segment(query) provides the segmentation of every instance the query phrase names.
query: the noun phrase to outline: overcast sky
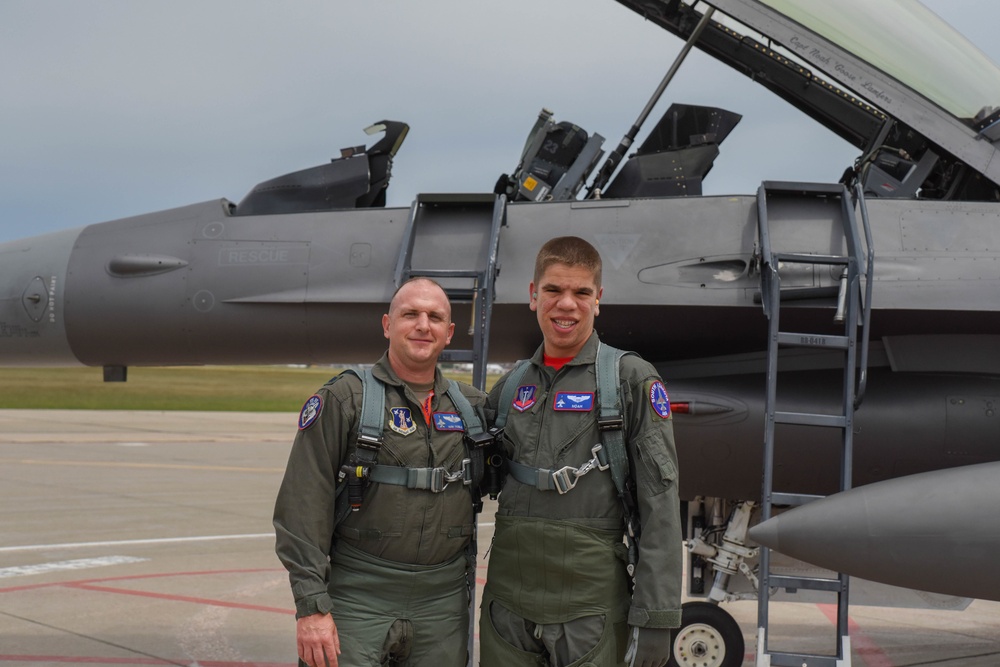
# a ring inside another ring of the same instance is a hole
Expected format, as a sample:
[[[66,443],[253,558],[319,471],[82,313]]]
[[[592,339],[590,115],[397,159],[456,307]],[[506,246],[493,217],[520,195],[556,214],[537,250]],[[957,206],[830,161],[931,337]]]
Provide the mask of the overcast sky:
[[[221,197],[238,202],[258,181],[328,161],[344,147],[371,142],[362,128],[384,118],[407,122],[412,129],[395,162],[388,204],[407,207],[418,192],[490,192],[499,174],[514,169],[526,136],[542,106],[604,138],[609,151],[632,125],[683,44],[612,0],[508,0],[502,4],[467,0],[143,0],[1,0],[0,19],[0,242]],[[695,51],[654,111],[647,129],[672,101],[723,107],[744,115],[704,185],[707,193],[753,193],[762,179],[835,181],[857,155],[854,150],[743,77]],[[1000,63],[1000,42],[994,38],[1000,10],[996,0],[926,0],[926,4]]]

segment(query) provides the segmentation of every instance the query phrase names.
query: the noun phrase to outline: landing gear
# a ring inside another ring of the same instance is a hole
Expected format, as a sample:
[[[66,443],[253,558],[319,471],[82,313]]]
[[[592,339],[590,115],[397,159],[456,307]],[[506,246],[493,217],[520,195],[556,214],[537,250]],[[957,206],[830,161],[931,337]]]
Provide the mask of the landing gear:
[[[682,625],[674,632],[673,649],[667,667],[740,667],[743,661],[745,646],[741,628],[730,614],[715,604],[704,602],[688,602],[682,606]]]

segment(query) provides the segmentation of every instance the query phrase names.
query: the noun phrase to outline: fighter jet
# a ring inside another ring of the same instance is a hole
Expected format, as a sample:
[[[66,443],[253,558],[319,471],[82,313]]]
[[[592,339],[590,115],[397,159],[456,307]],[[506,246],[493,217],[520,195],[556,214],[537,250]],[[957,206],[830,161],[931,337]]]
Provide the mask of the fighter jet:
[[[475,382],[484,381],[486,364],[527,357],[541,340],[526,304],[534,253],[550,237],[572,234],[591,240],[604,257],[602,312],[596,326],[604,341],[653,361],[668,383],[677,436],[689,547],[688,594],[708,601],[690,603],[675,641],[674,659],[721,667],[741,664],[744,647],[739,628],[719,603],[757,594],[763,604],[758,631],[758,664],[846,664],[850,657],[846,631],[847,579],[790,577],[772,571],[769,556],[746,535],[751,524],[793,506],[859,486],[924,472],[922,483],[934,485],[936,474],[999,460],[997,411],[1000,354],[1000,68],[915,0],[816,2],[801,0],[619,0],[621,5],[683,40],[685,45],[636,121],[610,151],[603,136],[542,110],[527,134],[519,159],[480,193],[420,193],[409,208],[384,207],[393,161],[409,130],[402,121],[380,121],[368,129],[382,139],[346,149],[332,162],[260,183],[238,202],[218,199],[0,245],[0,365],[85,365],[103,367],[106,380],[126,380],[128,366],[195,364],[366,363],[383,350],[384,338],[374,329],[396,286],[412,276],[433,276],[450,292],[459,326],[448,359],[473,362]],[[676,101],[650,128],[647,117],[691,49],[698,49],[741,72],[857,148],[857,157],[833,183],[763,181],[757,192],[705,197],[701,187],[741,118],[739,111]],[[811,587],[836,594],[841,617],[836,655],[818,657],[770,650],[766,603],[773,591]],[[949,572],[943,569],[891,583],[949,594]],[[847,537],[830,546],[849,555],[868,547]],[[986,579],[977,596],[1000,600],[1000,584]],[[959,495],[940,500],[957,515],[965,502]],[[951,566],[962,568],[960,549]]]

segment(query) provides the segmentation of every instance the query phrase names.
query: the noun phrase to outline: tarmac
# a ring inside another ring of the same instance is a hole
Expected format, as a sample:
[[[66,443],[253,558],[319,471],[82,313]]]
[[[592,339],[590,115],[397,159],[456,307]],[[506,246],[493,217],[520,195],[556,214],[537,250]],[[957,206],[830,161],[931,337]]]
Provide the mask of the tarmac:
[[[88,665],[140,666],[291,667],[296,664],[293,604],[285,572],[274,554],[270,511],[296,427],[296,414],[181,412],[0,410],[0,667]],[[1000,602],[974,601],[962,611],[852,606],[850,618],[852,664],[866,667],[941,666],[984,667],[1000,664]],[[830,605],[774,602],[772,606],[772,641],[800,642],[793,650],[809,650],[828,642],[834,630]],[[737,619],[747,644],[743,665],[753,665],[756,602],[740,601],[722,605]],[[488,504],[480,519],[479,538],[482,554],[492,535],[492,506]],[[478,573],[480,587],[485,581],[486,559],[481,557]]]

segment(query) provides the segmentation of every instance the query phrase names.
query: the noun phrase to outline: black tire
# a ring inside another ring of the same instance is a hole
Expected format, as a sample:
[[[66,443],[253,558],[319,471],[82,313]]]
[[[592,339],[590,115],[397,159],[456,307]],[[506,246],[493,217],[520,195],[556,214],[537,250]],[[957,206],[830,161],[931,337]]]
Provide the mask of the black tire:
[[[743,663],[745,644],[741,628],[732,616],[716,604],[704,602],[688,602],[683,605],[681,627],[674,631],[671,657],[667,663],[668,667],[740,667]]]

